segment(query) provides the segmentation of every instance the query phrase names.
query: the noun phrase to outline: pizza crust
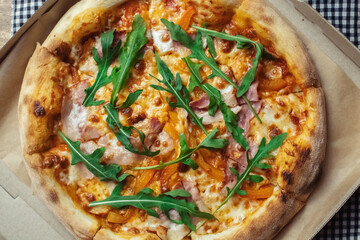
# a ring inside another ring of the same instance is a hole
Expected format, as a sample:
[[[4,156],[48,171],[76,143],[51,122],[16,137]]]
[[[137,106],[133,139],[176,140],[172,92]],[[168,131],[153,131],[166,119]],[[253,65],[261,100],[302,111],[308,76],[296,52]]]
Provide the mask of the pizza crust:
[[[43,169],[42,164],[44,158],[41,153],[50,148],[52,142],[51,137],[54,133],[54,119],[61,113],[62,99],[62,89],[58,71],[61,66],[66,65],[50,53],[46,48],[42,47],[38,44],[34,53],[30,60],[26,70],[20,95],[19,104],[19,125],[21,136],[21,143],[28,172],[31,179],[33,188],[37,194],[54,214],[66,227],[70,231],[79,239],[92,239],[96,232],[100,226],[97,220],[89,214],[85,212],[78,206],[76,206],[66,190],[58,183],[54,177],[53,170]]]
[[[54,120],[61,111],[62,99],[62,89],[58,74],[58,70],[64,63],[54,56],[46,49],[42,47],[38,44],[34,53],[30,59],[25,73],[20,94],[18,111],[19,127],[21,135],[21,140],[22,148],[25,154],[30,154],[40,152],[50,147],[51,142],[50,138],[53,133],[54,127]]]
[[[293,150],[295,157],[293,161],[290,160],[291,164],[287,164],[286,160],[292,158],[288,155],[284,152],[279,153],[277,157],[281,161],[276,161],[275,165],[279,166],[279,173],[277,181],[282,188],[288,192],[291,192],[299,201],[306,201],[320,176],[321,166],[325,156],[326,146],[326,117],[325,100],[323,90],[320,88],[308,88],[304,93],[307,108],[309,108],[309,123],[315,127],[309,131],[310,136],[307,136],[303,139],[299,139],[292,144],[295,148],[288,150]],[[281,148],[285,148],[284,144]],[[294,144],[298,144],[295,147]]]
[[[268,1],[264,0],[243,0],[235,15],[241,16],[240,24],[247,27],[249,23],[253,26],[260,39],[265,43],[269,42],[276,51],[276,53],[286,60],[289,69],[303,89],[310,87],[320,87],[320,82],[314,65],[306,50],[306,48],[292,28],[280,16],[270,5]]]

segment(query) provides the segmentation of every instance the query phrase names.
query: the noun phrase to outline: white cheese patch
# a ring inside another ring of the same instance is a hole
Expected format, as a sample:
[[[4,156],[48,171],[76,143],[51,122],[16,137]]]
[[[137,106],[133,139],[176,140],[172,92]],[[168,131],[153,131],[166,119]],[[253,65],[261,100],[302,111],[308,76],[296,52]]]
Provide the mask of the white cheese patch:
[[[73,140],[77,140],[81,138],[81,129],[83,129],[87,123],[88,122],[87,117],[89,113],[88,109],[81,105],[70,101],[66,101],[63,105],[62,114],[63,131],[66,136]]]
[[[144,155],[139,155],[126,150],[124,146],[120,146],[119,147],[117,138],[113,137],[115,138],[109,139],[108,137],[106,145],[104,145],[106,149],[103,157],[105,160],[107,164],[130,165],[132,165],[139,162],[140,160],[144,159]]]
[[[173,50],[173,45],[174,47],[173,40],[169,37],[169,41],[163,41],[162,39],[165,33],[166,34],[171,34],[166,30],[152,30],[152,35],[154,43],[154,47],[155,45],[157,49],[160,54],[163,54]]]
[[[223,89],[220,89],[220,92],[223,97],[226,104],[227,105],[231,107],[234,107],[238,105],[238,103],[234,92],[234,88],[233,86],[229,84],[228,86]]]
[[[66,183],[69,184],[76,183],[80,183],[85,180],[93,178],[95,176],[86,168],[85,164],[81,163],[77,163],[76,165],[72,165],[69,167],[68,180]]]

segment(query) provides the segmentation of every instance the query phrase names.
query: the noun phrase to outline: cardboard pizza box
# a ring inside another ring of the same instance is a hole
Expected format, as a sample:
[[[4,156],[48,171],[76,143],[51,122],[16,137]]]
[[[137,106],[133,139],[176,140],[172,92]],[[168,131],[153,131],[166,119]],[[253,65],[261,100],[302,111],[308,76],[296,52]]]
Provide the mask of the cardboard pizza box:
[[[339,209],[359,186],[360,158],[360,149],[358,145],[360,138],[360,51],[305,2],[296,0],[268,0],[274,7],[293,27],[306,45],[318,71],[326,97],[327,111],[328,137],[327,152],[323,167],[322,175],[315,189],[305,206],[279,234],[275,239],[311,239]],[[42,42],[65,12],[77,1],[73,0],[48,0],[35,14],[13,37],[0,51],[0,101],[3,105],[0,109],[0,178],[0,239],[74,239],[71,235],[36,196],[32,195],[31,184],[22,160],[17,123],[17,108],[19,92],[26,65],[35,48],[37,42]]]

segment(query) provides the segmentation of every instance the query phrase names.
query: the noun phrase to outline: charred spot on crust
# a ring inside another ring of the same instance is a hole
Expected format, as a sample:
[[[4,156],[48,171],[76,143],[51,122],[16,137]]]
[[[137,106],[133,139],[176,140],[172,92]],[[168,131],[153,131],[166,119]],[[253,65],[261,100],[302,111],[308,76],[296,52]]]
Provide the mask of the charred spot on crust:
[[[71,64],[75,61],[70,57],[71,52],[71,48],[68,43],[62,42],[61,42],[60,46],[59,46],[54,50],[54,54],[60,58],[63,62],[66,62]]]
[[[299,154],[300,160],[302,163],[306,162],[306,160],[310,157],[311,149],[309,148],[303,148],[305,149],[301,149]]]
[[[38,101],[34,101],[33,108],[33,114],[37,117],[41,117],[45,115],[46,113],[44,107],[41,106],[40,101],[36,100]]]
[[[291,185],[293,182],[293,174],[286,170],[281,173],[281,174],[285,182],[287,182],[288,185]]]
[[[285,194],[283,192],[281,195],[281,199],[283,203],[286,203],[287,202],[287,198]]]
[[[51,190],[49,192],[49,198],[52,203],[57,204],[59,202],[59,198],[56,192],[57,191]]]

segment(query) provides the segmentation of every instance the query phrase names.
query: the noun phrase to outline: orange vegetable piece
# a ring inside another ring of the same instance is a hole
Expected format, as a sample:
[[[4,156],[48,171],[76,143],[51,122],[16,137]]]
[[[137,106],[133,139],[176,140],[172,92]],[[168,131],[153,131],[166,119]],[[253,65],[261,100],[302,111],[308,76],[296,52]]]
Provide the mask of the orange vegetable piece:
[[[201,149],[197,151],[197,158],[194,158],[194,160],[199,166],[201,168],[209,174],[210,176],[219,181],[224,181],[225,176],[223,171],[216,168],[212,166],[208,163],[205,160],[203,156],[204,149]]]
[[[164,127],[164,131],[175,141],[173,142],[177,142],[178,140],[179,135],[177,131],[173,125],[171,123],[167,122]]]
[[[170,190],[175,183],[176,182],[170,181],[170,179],[173,175],[177,173],[178,165],[180,164],[173,164],[175,165],[170,165],[162,169],[161,172],[160,182],[162,190]]]
[[[195,8],[193,6],[189,6],[182,15],[178,23],[181,27],[183,29],[186,31],[187,31],[190,25],[191,19],[192,17],[196,12]]]
[[[273,192],[273,186],[269,185],[267,186],[265,186],[258,189],[248,188],[250,189],[242,189],[245,190],[247,193],[248,194],[243,196],[243,197],[251,199],[266,199],[272,196]]]
[[[136,183],[134,189],[134,194],[136,194],[143,188],[147,186],[150,181],[153,177],[156,171],[157,170],[142,170],[138,176],[136,178]]]
[[[134,207],[130,207],[127,209],[121,210],[118,212],[110,211],[107,217],[107,221],[113,223],[124,223],[128,222],[129,219],[133,216],[135,212],[133,211],[135,210]]]

